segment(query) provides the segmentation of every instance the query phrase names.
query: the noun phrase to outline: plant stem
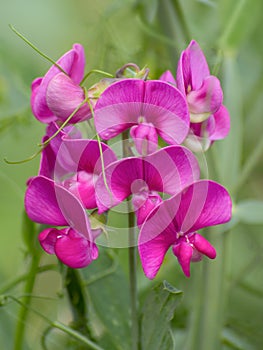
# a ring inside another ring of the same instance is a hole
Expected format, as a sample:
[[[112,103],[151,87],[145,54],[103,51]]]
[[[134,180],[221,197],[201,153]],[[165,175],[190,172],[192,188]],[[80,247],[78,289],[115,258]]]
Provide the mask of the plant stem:
[[[0,295],[3,294],[4,294],[11,289],[15,287],[19,284],[25,281],[28,277],[28,273],[25,273],[20,276],[16,277],[12,280],[1,286],[0,291]],[[37,272],[38,273],[46,272],[52,270],[56,271],[57,270],[57,266],[53,264],[49,264],[51,265],[46,265],[38,267]]]
[[[129,197],[127,201],[128,213],[129,239],[129,249],[128,247],[129,255],[129,276],[130,292],[131,314],[131,332],[132,350],[139,350],[139,331],[137,305],[138,300],[137,295],[137,274],[136,276],[137,268],[137,254],[135,224],[135,217],[132,205]],[[132,153],[129,147],[128,138],[128,132],[126,131],[122,133],[123,153],[123,157],[132,156]]]
[[[191,336],[186,348],[198,350],[210,349],[219,350],[222,348],[221,339],[221,333],[224,321],[224,315],[226,300],[226,290],[227,286],[226,281],[226,269],[227,265],[226,256],[228,253],[226,251],[228,244],[228,234],[221,234],[214,229],[210,231],[206,236],[212,245],[216,246],[219,254],[218,258],[212,262],[207,259],[203,261],[203,268],[202,275],[196,281],[195,287],[197,294],[194,304],[194,309],[191,326]]]
[[[67,292],[73,316],[73,323],[72,328],[76,329],[83,334],[89,337],[92,337],[88,328],[87,315],[87,308],[85,294],[83,290],[83,283],[81,275],[79,271],[75,269],[67,268],[65,279],[65,285]]]
[[[137,278],[136,274],[137,268],[137,252],[135,232],[134,223],[134,213],[129,211],[128,215],[129,219],[129,272],[130,290],[131,310],[132,330],[131,334],[132,338],[132,350],[137,350],[138,348],[139,331],[138,326],[137,303]]]
[[[52,321],[42,314],[37,310],[33,308],[16,298],[10,295],[11,296],[6,296],[7,299],[10,299],[14,301],[20,305],[23,309],[29,310],[33,312],[44,320],[49,324],[51,328],[55,328],[60,330],[76,339],[80,341],[84,344],[88,345],[90,349],[95,350],[104,350],[104,349],[77,331],[76,331],[69,327],[58,321]]]
[[[66,326],[63,324],[59,322],[56,321],[52,323],[51,326],[60,330],[66,333],[71,336],[80,341],[84,344],[88,345],[90,349],[95,350],[105,350],[87,338],[80,333],[76,331],[71,328]]]
[[[38,272],[38,266],[41,254],[37,254],[35,255],[31,255],[31,263],[24,291],[25,296],[26,295],[23,299],[23,304],[29,305],[31,300],[31,295],[34,287],[36,276]],[[19,309],[18,320],[15,333],[14,346],[14,350],[18,350],[22,349],[23,345],[23,340],[25,331],[26,321],[28,313],[28,308],[22,307]]]

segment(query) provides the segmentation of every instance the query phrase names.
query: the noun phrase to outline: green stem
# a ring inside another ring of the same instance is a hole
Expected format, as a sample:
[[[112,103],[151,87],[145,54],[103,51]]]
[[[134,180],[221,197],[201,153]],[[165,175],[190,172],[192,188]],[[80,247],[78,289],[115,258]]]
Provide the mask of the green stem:
[[[31,255],[31,263],[24,291],[25,296],[26,295],[23,299],[23,304],[28,305],[30,305],[31,299],[31,295],[34,287],[36,276],[38,272],[38,266],[41,254]],[[15,333],[14,346],[14,350],[18,350],[22,349],[23,345],[23,340],[25,331],[26,321],[28,314],[28,308],[22,307],[19,309],[18,320]]]
[[[9,26],[12,31],[18,36],[33,49],[40,55],[45,59],[47,60],[54,65],[62,72],[68,76],[67,72],[64,70],[63,69],[58,63],[42,52],[34,45],[25,37],[19,32],[10,24]]]
[[[67,292],[72,311],[73,317],[73,328],[78,330],[85,335],[90,337],[91,335],[87,325],[87,308],[84,291],[83,289],[84,283],[83,283],[81,275],[79,271],[75,269],[67,268],[65,279],[65,285]]]
[[[80,333],[63,324],[59,322],[56,321],[52,323],[51,326],[60,330],[66,333],[71,336],[80,341],[84,344],[88,345],[90,349],[95,350],[105,350],[87,338]]]
[[[87,338],[80,333],[65,325],[60,322],[56,321],[54,322],[42,314],[37,310],[31,307],[27,304],[10,295],[9,297],[9,295],[5,297],[14,301],[20,305],[20,306],[28,311],[30,310],[46,321],[49,324],[51,328],[55,328],[60,330],[78,340],[84,344],[88,345],[91,350],[105,350]]]
[[[92,69],[94,70],[89,71],[84,77],[80,83],[80,86],[82,86],[86,80],[91,74],[96,73],[101,74],[109,78],[113,78],[114,76],[111,74],[107,72],[102,71],[97,69]]]
[[[0,295],[3,294],[4,294],[9,290],[13,288],[19,284],[25,281],[28,277],[28,273],[26,273],[19,276],[17,277],[3,285],[0,289]],[[38,273],[40,273],[52,270],[56,270],[57,268],[57,266],[53,264],[49,264],[51,265],[46,265],[38,267],[37,272]]]
[[[132,338],[132,350],[138,350],[139,334],[138,322],[137,301],[137,278],[136,274],[137,270],[137,253],[136,240],[134,223],[135,219],[134,212],[129,211],[128,215],[129,219],[129,270],[130,292],[131,308],[132,330],[131,334]]]
[[[216,247],[219,254],[218,258],[213,262],[208,259],[203,260],[203,268],[202,275],[197,279],[195,289],[198,293],[195,300],[194,311],[192,317],[191,329],[190,344],[187,345],[189,349],[202,350],[206,349],[221,350],[222,346],[221,341],[221,333],[224,322],[224,314],[227,294],[226,271],[228,261],[226,259],[229,254],[226,250],[228,245],[228,234],[221,234],[215,229],[210,229],[210,231],[207,235],[208,240]]]
[[[135,217],[133,209],[130,198],[129,197],[127,201],[128,213],[129,237],[129,249],[128,247],[129,255],[129,281],[130,291],[131,313],[131,332],[132,350],[139,350],[139,335],[138,312],[137,281],[137,249],[136,244],[137,244],[135,228]],[[128,131],[122,133],[123,151],[123,156],[126,157],[133,155],[129,147],[128,138]]]

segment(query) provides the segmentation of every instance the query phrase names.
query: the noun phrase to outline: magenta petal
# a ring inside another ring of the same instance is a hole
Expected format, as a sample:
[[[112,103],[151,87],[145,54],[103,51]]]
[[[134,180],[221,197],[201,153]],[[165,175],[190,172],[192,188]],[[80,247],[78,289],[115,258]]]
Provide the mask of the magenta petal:
[[[47,106],[46,101],[45,93],[41,93],[42,87],[43,86],[41,86],[43,78],[37,78],[32,82],[31,86],[31,90],[32,90],[30,99],[32,111],[36,118],[41,122],[45,123],[49,123],[56,120],[56,118]]]
[[[228,222],[231,218],[232,205],[230,196],[224,187],[215,182],[206,180],[200,180],[191,185],[183,192],[177,196],[175,196],[168,200],[170,207],[180,204],[180,207],[176,213],[174,220],[179,230],[185,233],[189,232],[193,232],[205,227],[221,224]]]
[[[45,251],[49,254],[55,254],[55,246],[58,236],[62,235],[61,234],[61,231],[57,229],[53,228],[50,228],[43,230],[39,235],[38,237],[40,244],[44,251]]]
[[[47,123],[56,120],[56,118],[48,107],[46,99],[46,94],[48,85],[51,79],[61,72],[61,71],[57,66],[53,65],[48,71],[44,77],[36,79],[32,84],[31,106],[33,113],[38,120],[42,122]],[[83,47],[79,44],[74,44],[73,49],[64,54],[57,62],[60,67],[68,74],[75,84],[79,84],[83,77],[85,66],[85,62],[84,51]]]
[[[199,89],[202,83],[203,79],[209,75],[210,75],[210,73],[208,65],[205,57],[199,45],[196,41],[192,40],[189,45],[186,51],[188,51],[190,64],[191,73],[192,81],[192,86],[194,90]]]
[[[118,81],[109,86],[101,95],[95,106],[94,113],[94,120],[96,129],[101,137],[106,140],[110,139],[135,124],[137,124],[138,118],[141,114],[141,103],[143,102],[144,90],[144,86],[145,82],[143,80],[133,79],[123,79],[125,80]]]
[[[68,138],[81,137],[81,135],[75,127],[71,125],[72,126],[68,126],[58,133],[56,137],[54,138],[46,145],[41,154],[41,160],[40,165],[39,174],[53,179],[55,178],[59,178],[64,175],[68,172],[70,172],[73,166],[73,161],[70,156],[65,146],[62,151],[62,147],[63,139]],[[44,142],[55,134],[59,129],[58,125],[54,122],[53,122],[48,125],[46,134],[42,141]]]
[[[148,123],[152,123],[161,137],[167,142],[171,144],[179,144],[183,142],[188,133],[190,120],[189,117],[188,107],[185,98],[178,89],[167,83],[162,81],[155,81],[153,80],[145,82],[144,102],[142,108],[141,115],[145,118]]]
[[[156,151],[158,147],[158,136],[155,127],[150,123],[141,123],[137,125],[134,125],[130,130],[130,134],[133,139],[136,148],[139,154],[145,156]]]
[[[41,175],[49,178],[53,178],[54,173],[54,169],[56,161],[56,155],[50,143],[42,150],[41,157],[40,166],[38,175]],[[46,136],[42,139],[43,144],[49,138],[50,137]]]
[[[174,246],[173,247],[173,252],[177,258],[179,263],[181,266],[183,271],[186,276],[186,277],[190,277],[190,264],[192,257],[193,253],[193,249],[189,244],[185,242],[182,242]]]
[[[95,183],[97,178],[94,174],[85,172],[86,171],[79,171],[73,176],[63,182],[63,186],[66,188],[78,198],[80,199],[86,209],[93,209],[97,207],[97,205],[95,195]]]
[[[191,122],[200,122],[208,118],[209,115],[217,111],[220,107],[222,103],[223,99],[223,93],[221,88],[220,81],[216,77],[212,76],[207,76],[203,81],[202,85],[198,90],[194,90],[190,91],[187,95],[187,99],[191,116]],[[202,114],[206,114],[207,112],[207,116],[202,117]]]
[[[98,179],[95,186],[96,194],[96,198],[99,211],[99,214],[108,209],[120,203],[132,193],[132,185],[136,187],[137,179],[143,179],[143,172],[142,159],[138,158],[126,158],[119,161],[114,162],[105,169],[105,175],[107,183],[107,188],[105,185],[103,176],[101,174]]]
[[[85,54],[83,46],[77,43],[73,45],[73,49],[69,52],[70,55],[72,51],[73,58],[72,62],[73,63],[69,65],[69,69],[68,70],[66,66],[65,68],[66,72],[67,72],[75,84],[80,84],[84,76],[85,66],[86,61],[85,58]],[[59,62],[62,66],[64,65],[63,58],[62,56],[61,60],[61,64],[59,60]]]
[[[49,108],[58,119],[65,121],[85,99],[84,93],[82,89],[79,85],[75,84],[71,78],[67,76],[64,73],[60,73],[53,77],[50,81],[47,87],[46,98],[47,104]],[[91,112],[89,107],[86,102],[74,115],[70,121],[70,123],[75,123],[91,118]]]
[[[96,192],[98,208],[101,212],[120,203],[123,199],[127,198],[130,194],[135,194],[144,191],[155,191],[164,192],[170,194],[174,194],[179,192],[184,188],[199,178],[199,168],[197,160],[191,152],[185,148],[180,146],[168,146],[152,154],[147,156],[142,159],[138,158],[127,158],[113,163],[105,170],[108,188],[106,188],[102,175],[100,175],[96,184]]]
[[[162,199],[158,193],[149,192],[151,193],[144,192],[146,193],[138,194],[133,195],[132,200],[133,205],[134,207],[137,220],[137,225],[140,226],[142,225],[148,215],[156,206],[162,202]]]
[[[190,84],[192,90],[196,90],[200,88],[203,82],[204,78],[210,75],[209,68],[205,57],[200,47],[196,41],[192,40],[186,50],[182,52],[178,65],[176,79],[179,90],[186,93]]]
[[[159,226],[158,224],[159,219],[162,220],[162,217],[158,218],[158,216],[154,216],[154,220],[148,220],[144,223],[140,232],[138,245],[138,249],[143,269],[146,276],[150,279],[154,278],[158,272],[164,259],[166,253],[169,248],[175,241],[175,231],[171,228],[167,227],[165,231],[161,231],[165,223],[161,222]]]
[[[51,180],[42,176],[37,176],[31,180],[25,194],[25,207],[27,214],[31,220],[40,223],[44,224],[64,226],[68,224],[67,220],[63,214],[59,205],[57,196],[56,192],[55,183]]]
[[[176,82],[174,77],[172,73],[168,70],[166,71],[160,76],[159,80],[164,81],[170,83],[174,85],[176,85]]]
[[[124,79],[109,86],[102,94],[95,107],[95,113],[94,117],[96,128],[101,137],[105,139],[110,139],[126,129],[141,122],[152,123],[164,140],[170,143],[181,143],[187,134],[189,126],[189,116],[187,104],[185,99],[177,89],[169,84],[162,81],[146,81],[135,79]]]
[[[212,119],[211,122],[208,120],[207,130],[211,141],[217,140],[225,138],[228,134],[230,129],[230,117],[227,109],[223,104],[218,111],[212,116],[213,118],[213,126],[211,125]]]
[[[116,156],[109,146],[108,146],[101,142],[102,155],[101,158],[100,149],[98,142],[94,140],[82,139],[64,139],[59,152],[60,156],[66,155],[71,159],[72,165],[70,172],[75,175],[68,177],[68,170],[65,174],[67,179],[63,182],[66,187],[79,198],[83,201],[84,205],[87,209],[91,209],[97,206],[95,198],[95,189],[94,187],[97,180],[98,176],[102,171],[102,156],[103,157],[104,168],[113,162],[117,160]],[[101,186],[104,186],[103,176]]]
[[[214,247],[202,236],[198,234],[194,234],[194,237],[193,242],[191,241],[195,248],[201,253],[205,255],[211,259],[215,259],[216,257],[216,251]]]
[[[68,154],[75,166],[70,171],[75,172],[82,170],[91,173],[100,174],[102,170],[101,156],[100,152],[100,148],[98,142],[94,140],[84,139],[65,139],[64,137],[63,144],[61,150],[61,154],[66,153]],[[102,154],[104,166],[106,167],[113,162],[117,160],[116,156],[110,147],[104,143],[101,143]]]
[[[93,242],[93,236],[92,238],[90,223],[87,216],[85,209],[79,199],[75,196],[69,191],[63,187],[56,184],[55,185],[56,197],[60,208],[69,226],[86,238],[87,241]]]
[[[49,179],[42,176],[37,176],[31,180],[27,189],[25,197],[25,206],[27,214],[32,221],[45,224],[61,226],[70,226],[83,235],[88,240],[92,242],[93,240],[89,221],[84,208],[78,199],[66,189]]]
[[[83,78],[85,67],[85,55],[83,46],[79,44],[74,44],[71,50],[70,50],[57,60],[57,64],[63,69],[74,82],[74,83],[79,84]],[[49,82],[56,74],[61,73],[60,69],[53,64],[44,77],[43,80],[45,80],[43,88],[46,88]]]
[[[144,168],[144,178],[151,190],[163,192],[170,194],[175,194],[179,192],[194,181],[199,179],[200,174],[198,162],[194,155],[187,148],[180,146],[168,146],[144,158],[145,163]]]
[[[66,265],[72,268],[83,268],[89,265],[92,261],[98,257],[98,250],[96,245],[91,243],[72,229],[70,229],[66,235],[61,235],[57,240],[55,247],[55,252],[58,258]]]

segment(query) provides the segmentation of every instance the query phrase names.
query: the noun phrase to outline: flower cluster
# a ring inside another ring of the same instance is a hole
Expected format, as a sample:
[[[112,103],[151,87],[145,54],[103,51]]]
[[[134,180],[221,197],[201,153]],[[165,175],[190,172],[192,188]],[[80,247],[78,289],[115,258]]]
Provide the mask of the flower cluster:
[[[51,67],[44,77],[35,79],[32,84],[31,105],[34,116],[41,122],[47,124],[38,176],[29,179],[25,197],[26,212],[31,220],[48,226],[39,234],[39,242],[47,253],[56,255],[60,261],[72,268],[81,268],[90,264],[100,254],[95,240],[107,231],[106,213],[126,199],[130,200],[139,231],[138,248],[144,272],[148,278],[154,278],[162,263],[167,250],[171,247],[185,275],[190,277],[190,261],[200,261],[204,255],[212,259],[216,257],[216,251],[208,241],[196,231],[205,227],[225,223],[231,219],[231,200],[227,191],[218,183],[201,179],[198,161],[192,151],[208,149],[215,140],[222,139],[227,135],[230,125],[229,114],[223,104],[223,95],[219,80],[211,75],[204,55],[197,43],[193,41],[182,53],[178,64],[176,80],[168,70],[157,80],[148,79],[149,70],[145,68],[141,70],[134,64],[126,64],[111,78],[105,78],[87,89],[86,85],[84,48],[77,43]],[[113,150],[113,140],[121,134],[125,151],[119,158]],[[94,214],[99,218],[103,217],[103,223],[94,225]],[[84,137],[84,124],[89,132],[94,131],[91,137]]]

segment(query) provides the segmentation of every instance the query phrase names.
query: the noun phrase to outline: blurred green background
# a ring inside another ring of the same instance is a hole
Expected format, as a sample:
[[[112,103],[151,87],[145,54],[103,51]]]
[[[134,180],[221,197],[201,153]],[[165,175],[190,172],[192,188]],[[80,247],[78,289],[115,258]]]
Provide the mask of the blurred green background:
[[[151,78],[158,78],[163,71],[169,69],[175,73],[180,51],[186,47],[191,39],[197,40],[205,53],[211,69],[220,76],[224,91],[225,103],[230,112],[232,123],[231,132],[227,139],[213,146],[211,154],[215,164],[208,162],[211,177],[219,181],[229,189],[235,203],[234,218],[235,227],[227,233],[226,246],[218,245],[218,260],[224,259],[224,275],[226,288],[222,340],[222,349],[261,349],[263,342],[262,330],[263,314],[263,274],[262,270],[263,252],[263,168],[263,120],[263,37],[262,33],[263,5],[261,0],[246,1],[226,0],[177,0],[149,0],[139,1],[125,0],[105,1],[78,0],[34,1],[2,0],[0,14],[0,208],[1,225],[0,246],[0,288],[13,278],[26,272],[28,262],[25,256],[25,248],[21,233],[24,194],[27,179],[37,174],[39,158],[20,165],[8,165],[2,159],[21,160],[33,154],[44,132],[44,126],[36,121],[30,112],[30,85],[33,79],[44,74],[49,67],[49,63],[36,53],[12,32],[8,25],[12,24],[40,49],[54,59],[58,58],[77,41],[85,47],[87,66],[86,70],[99,69],[113,73],[126,62],[133,62],[142,67],[147,64],[151,72]],[[175,259],[169,254],[158,276],[158,280],[166,279],[184,291],[185,296],[174,321],[174,327],[180,330],[177,334],[178,349],[182,349],[188,334],[187,329],[196,292],[195,286],[202,267],[202,263],[192,266],[192,277],[189,281],[182,274]],[[34,301],[35,306],[46,314],[64,319],[65,324],[70,317],[67,311],[56,297],[61,288],[60,276],[54,271],[37,278],[34,295],[50,296],[55,300],[47,302],[42,300]],[[17,317],[17,307],[12,304],[0,309],[0,349],[6,350],[11,349]],[[36,317],[28,320],[25,349],[40,349],[40,338],[43,331],[42,321]],[[154,284],[147,281],[140,270],[139,277],[139,288],[142,294]],[[123,262],[125,272],[125,251],[117,252]],[[64,347],[57,342],[50,349],[59,349]],[[49,262],[56,262],[52,257],[44,259]]]

